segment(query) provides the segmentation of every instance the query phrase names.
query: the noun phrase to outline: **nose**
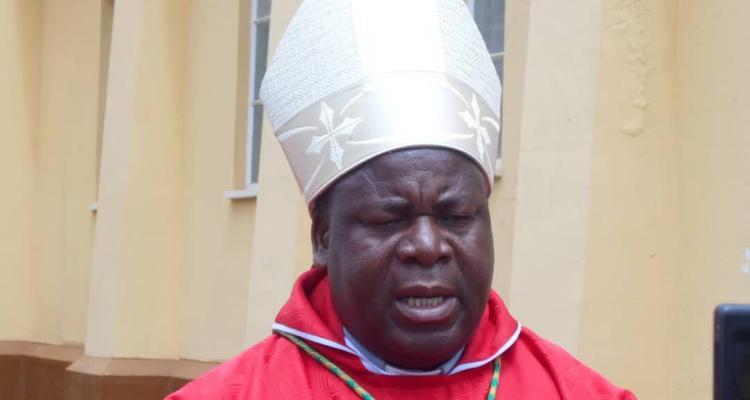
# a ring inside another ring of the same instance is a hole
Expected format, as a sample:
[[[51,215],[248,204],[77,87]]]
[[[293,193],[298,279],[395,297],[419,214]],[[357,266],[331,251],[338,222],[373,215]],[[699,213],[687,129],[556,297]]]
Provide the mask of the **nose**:
[[[446,241],[439,225],[430,216],[420,216],[413,221],[407,233],[399,244],[398,251],[398,256],[401,262],[407,264],[415,263],[425,267],[431,267],[448,261],[453,257],[452,248]]]

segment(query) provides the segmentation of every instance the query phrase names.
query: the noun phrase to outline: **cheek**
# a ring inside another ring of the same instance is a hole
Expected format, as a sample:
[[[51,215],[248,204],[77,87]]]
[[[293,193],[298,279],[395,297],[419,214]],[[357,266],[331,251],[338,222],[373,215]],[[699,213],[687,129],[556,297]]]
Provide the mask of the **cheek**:
[[[492,234],[481,226],[464,235],[456,238],[457,244],[457,250],[456,255],[458,263],[461,267],[464,280],[470,291],[483,293],[488,291],[491,284],[494,260]]]
[[[364,298],[371,302],[377,297],[373,294],[384,292],[387,285],[389,268],[391,260],[392,246],[386,241],[366,235],[362,230],[350,229],[345,231],[331,232],[331,243],[329,249],[329,274],[338,281],[336,290],[350,298]]]

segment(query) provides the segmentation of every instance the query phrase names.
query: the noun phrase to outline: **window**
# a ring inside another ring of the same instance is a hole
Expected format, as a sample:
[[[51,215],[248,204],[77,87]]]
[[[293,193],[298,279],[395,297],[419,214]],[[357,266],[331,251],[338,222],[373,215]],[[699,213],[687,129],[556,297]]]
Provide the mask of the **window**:
[[[246,187],[250,187],[258,181],[261,135],[263,120],[263,105],[258,96],[262,80],[267,68],[269,36],[271,0],[253,0],[251,36],[252,42],[251,50],[250,101],[247,148],[245,181]]]
[[[503,81],[504,56],[505,22],[505,0],[468,0],[467,5],[472,13],[477,24],[480,32],[486,44],[492,60],[501,82]],[[499,156],[496,168],[498,175],[501,168],[501,160]],[[498,155],[501,154],[501,148],[502,140],[500,140],[498,147]]]
[[[505,0],[468,0],[468,5],[473,14],[482,36],[487,46],[496,70],[502,83],[503,75],[504,51],[505,11]]]

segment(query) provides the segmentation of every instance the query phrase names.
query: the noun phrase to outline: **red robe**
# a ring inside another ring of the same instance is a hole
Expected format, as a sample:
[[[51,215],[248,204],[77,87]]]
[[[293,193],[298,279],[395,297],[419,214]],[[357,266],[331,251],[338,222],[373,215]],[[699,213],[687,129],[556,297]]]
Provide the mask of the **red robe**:
[[[334,311],[326,270],[313,268],[298,279],[290,297],[277,316],[274,329],[296,334],[342,369],[377,399],[485,399],[489,390],[493,360],[501,353],[501,372],[497,399],[502,400],[588,400],[636,400],[631,392],[616,387],[557,346],[541,338],[527,328],[523,328],[509,313],[496,293],[492,292],[476,334],[467,346],[452,374],[436,376],[388,376],[369,372],[358,357],[344,344],[342,324]],[[355,393],[342,381],[287,339],[273,333],[266,339],[190,383],[165,399],[169,400],[324,399],[358,399]]]

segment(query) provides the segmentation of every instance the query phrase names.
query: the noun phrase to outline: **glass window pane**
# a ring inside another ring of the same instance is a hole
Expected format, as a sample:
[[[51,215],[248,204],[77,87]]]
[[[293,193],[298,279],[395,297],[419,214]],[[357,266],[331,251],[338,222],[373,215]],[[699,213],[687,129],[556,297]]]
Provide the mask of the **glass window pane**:
[[[497,153],[497,159],[501,159],[502,157],[502,127],[499,133]]]
[[[504,34],[505,12],[505,0],[474,0],[474,17],[484,40],[490,53],[496,53],[504,51]]]
[[[492,60],[501,82],[503,82],[504,57],[503,55],[493,56]]]
[[[255,0],[257,3],[256,15],[253,17],[256,19],[268,16],[270,15],[271,4],[271,0]]]
[[[263,121],[263,105],[253,105],[252,116],[252,136],[249,138],[251,142],[249,150],[248,159],[250,162],[250,183],[257,183],[258,180],[260,151],[261,141],[261,136]]]
[[[259,92],[261,83],[266,71],[268,54],[269,30],[269,23],[267,22],[256,24],[255,53],[255,60],[252,73],[253,73],[254,84],[253,87],[254,88],[253,99],[257,99]]]

